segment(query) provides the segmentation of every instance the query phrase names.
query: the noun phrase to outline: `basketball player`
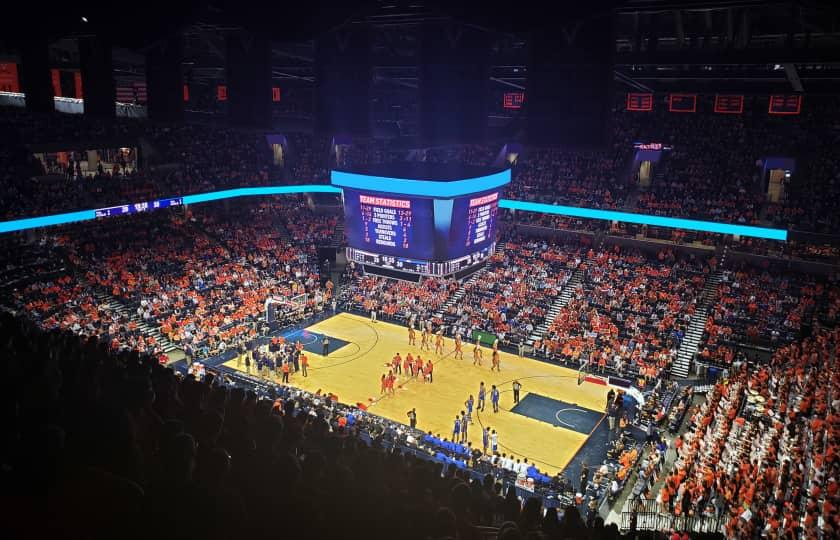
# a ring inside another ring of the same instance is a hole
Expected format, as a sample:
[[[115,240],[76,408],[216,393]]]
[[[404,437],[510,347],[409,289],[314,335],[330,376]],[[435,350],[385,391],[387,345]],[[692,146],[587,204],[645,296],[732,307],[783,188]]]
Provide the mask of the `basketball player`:
[[[415,363],[414,358],[410,351],[405,358],[406,367],[405,370],[406,374],[411,377],[415,377]]]
[[[440,356],[443,355],[444,349],[443,341],[442,330],[438,330],[435,340],[435,353]]]
[[[474,360],[473,365],[482,366],[482,360],[483,352],[477,339],[473,349],[473,356]]]
[[[416,346],[416,333],[412,325],[408,329],[408,344],[411,346]]]
[[[492,385],[491,394],[491,401],[494,413],[499,413],[499,401],[500,393],[498,389],[495,385]]]
[[[413,374],[413,360],[411,356],[410,351],[403,361],[403,373],[408,377]]]
[[[474,399],[471,393],[469,397],[465,403],[466,413],[466,418],[469,423],[473,423],[472,418],[472,413],[474,405]]]
[[[454,356],[456,360],[457,359],[463,360],[462,340],[460,334],[456,334],[455,339],[455,352]]]
[[[301,353],[300,356],[300,362],[302,373],[304,377],[308,377],[308,358],[305,353]]]
[[[468,434],[468,424],[467,417],[465,411],[461,411],[461,443],[464,444],[467,442]]]
[[[490,434],[490,430],[489,426],[484,426],[482,430],[482,442],[483,454],[487,454],[489,444]]]
[[[453,436],[452,440],[456,443],[460,441],[460,437],[461,427],[460,417],[456,414],[454,422],[453,431]]]
[[[483,381],[482,381],[479,388],[478,393],[477,410],[483,412],[485,407],[486,389]]]

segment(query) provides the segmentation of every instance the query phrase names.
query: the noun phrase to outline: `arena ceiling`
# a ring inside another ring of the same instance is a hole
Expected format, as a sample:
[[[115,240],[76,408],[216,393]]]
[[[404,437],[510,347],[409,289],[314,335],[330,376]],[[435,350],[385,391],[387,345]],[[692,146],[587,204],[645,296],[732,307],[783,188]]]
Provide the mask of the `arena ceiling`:
[[[115,44],[114,62],[118,79],[143,79],[144,49],[172,32],[182,32],[185,38],[184,74],[194,84],[217,84],[225,78],[224,36],[242,30],[268,34],[273,39],[273,77],[289,90],[313,86],[313,39],[322,32],[346,24],[369,24],[374,30],[374,83],[409,94],[417,87],[418,29],[422,23],[453,20],[485,29],[494,35],[491,78],[498,88],[520,89],[526,86],[529,36],[533,30],[561,25],[564,18],[572,19],[611,11],[614,16],[614,74],[617,87],[659,91],[671,90],[764,92],[775,91],[836,92],[840,87],[840,1],[682,0],[647,0],[564,2],[562,11],[541,0],[528,0],[506,3],[471,0],[371,0],[343,3],[324,0],[275,3],[241,0],[182,1],[166,4],[166,9],[122,10],[100,0],[82,0],[72,5],[72,12],[24,13],[3,18],[4,30],[0,35],[0,56],[13,57],[16,43],[42,35],[53,41],[53,64],[71,67],[78,61],[73,38],[96,33],[105,36]]]

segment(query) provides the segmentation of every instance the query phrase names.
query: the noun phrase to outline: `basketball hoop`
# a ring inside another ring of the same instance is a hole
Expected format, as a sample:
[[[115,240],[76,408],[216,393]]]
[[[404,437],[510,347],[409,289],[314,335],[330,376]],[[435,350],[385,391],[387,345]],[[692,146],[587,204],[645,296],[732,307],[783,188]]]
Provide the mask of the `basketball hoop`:
[[[273,297],[266,298],[264,305],[265,317],[265,321],[268,325],[276,321],[280,321],[292,319],[299,319],[304,317],[307,305],[307,294],[301,294],[289,298]]]
[[[584,360],[580,366],[578,370],[577,384],[580,385],[585,381],[587,374],[586,369],[588,365],[588,360]]]

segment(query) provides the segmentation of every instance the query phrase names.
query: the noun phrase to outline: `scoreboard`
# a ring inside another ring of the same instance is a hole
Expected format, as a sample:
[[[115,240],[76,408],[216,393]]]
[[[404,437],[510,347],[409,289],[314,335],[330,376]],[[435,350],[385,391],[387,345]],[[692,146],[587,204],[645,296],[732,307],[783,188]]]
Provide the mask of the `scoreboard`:
[[[499,193],[494,192],[486,195],[461,199],[455,202],[450,232],[451,236],[451,244],[454,251],[471,251],[475,248],[483,246],[489,241],[495,238]],[[457,249],[463,245],[463,250]]]
[[[428,199],[401,197],[385,194],[366,193],[345,189],[345,216],[350,246],[380,254],[429,260],[433,258],[434,251],[433,230],[434,226],[432,201]]]
[[[417,267],[417,261],[445,261],[466,256],[479,251],[495,240],[499,195],[498,191],[450,200],[438,200],[416,196],[404,197],[383,193],[370,193],[344,189],[345,226],[348,234],[348,245],[368,253],[398,257],[410,262],[410,266]],[[388,259],[387,267],[393,266],[397,261]]]
[[[497,229],[498,207],[501,196],[501,188],[510,181],[510,169],[488,173],[486,169],[459,171],[450,176],[454,180],[420,180],[421,173],[441,172],[433,167],[421,171],[402,169],[403,176],[372,176],[368,174],[332,171],[332,184],[342,188],[348,249],[348,259],[369,267],[386,269],[391,272],[412,274],[414,279],[418,275],[448,275],[464,271],[479,264],[494,252]]]

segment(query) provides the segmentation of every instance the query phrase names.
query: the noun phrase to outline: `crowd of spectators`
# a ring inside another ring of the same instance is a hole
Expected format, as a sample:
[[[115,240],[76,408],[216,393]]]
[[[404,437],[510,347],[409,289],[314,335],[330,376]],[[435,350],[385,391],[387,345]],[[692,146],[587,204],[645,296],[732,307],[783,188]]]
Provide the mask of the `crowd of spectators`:
[[[840,485],[837,480],[840,469],[836,447],[840,430],[840,401],[837,397],[838,373],[835,367],[835,359],[840,341],[840,332],[836,329],[818,329],[811,337],[780,347],[765,366],[742,364],[712,388],[707,399],[691,412],[689,432],[676,440],[677,459],[657,498],[664,512],[680,515],[715,516],[725,519],[726,538],[835,538],[840,530]]]
[[[506,189],[506,196],[516,199],[565,205],[615,209],[622,208],[628,194],[632,189],[632,178],[627,174],[625,178],[620,177],[625,170],[632,148],[623,148],[617,145],[607,150],[570,150],[548,147],[527,148],[517,159],[512,168],[512,182]]]
[[[801,274],[764,270],[749,266],[742,266],[732,270],[724,271],[715,299],[707,315],[699,357],[704,361],[727,366],[735,361],[738,345],[743,344],[773,349],[799,338],[803,323],[809,323],[814,314],[817,303],[824,301],[829,287],[814,277]]]
[[[542,341],[534,346],[538,352],[576,367],[587,361],[592,371],[616,373],[620,376],[633,376],[652,383],[667,375],[689,324],[713,261],[681,257],[668,250],[661,251],[654,257],[635,251],[624,252],[616,245],[612,250],[596,253],[590,250],[583,265],[583,279],[576,287],[568,304],[559,311]]]
[[[464,296],[443,314],[446,324],[471,336],[475,329],[497,336],[502,345],[516,346],[527,341],[534,332],[544,321],[550,306],[557,298],[581,261],[582,246],[572,244],[560,244],[545,240],[514,236],[506,241],[503,248],[489,258],[487,265],[478,278],[466,283]]]
[[[413,320],[418,324],[430,321],[437,325],[442,322],[436,316],[450,297],[459,287],[459,283],[454,279],[449,279],[427,277],[416,283],[382,277],[370,274],[365,275],[351,270],[352,276],[348,284],[343,290],[341,299],[345,308],[367,314],[375,309],[382,318],[404,324]]]
[[[316,229],[301,229],[294,232],[294,239],[284,239],[277,223],[286,205],[263,201],[228,212],[219,206],[201,209],[199,217],[190,219],[179,213],[168,212],[118,218],[70,227],[54,242],[54,257],[64,256],[69,263],[63,272],[46,280],[37,280],[13,290],[7,307],[21,311],[47,329],[67,328],[83,335],[97,335],[115,349],[161,350],[153,336],[143,336],[137,327],[139,322],[158,328],[163,337],[196,358],[216,354],[255,336],[264,317],[264,303],[268,297],[290,298],[301,297],[314,307],[325,304],[330,293],[321,287],[316,248],[322,234]],[[129,312],[116,313],[96,293],[110,295]]]

